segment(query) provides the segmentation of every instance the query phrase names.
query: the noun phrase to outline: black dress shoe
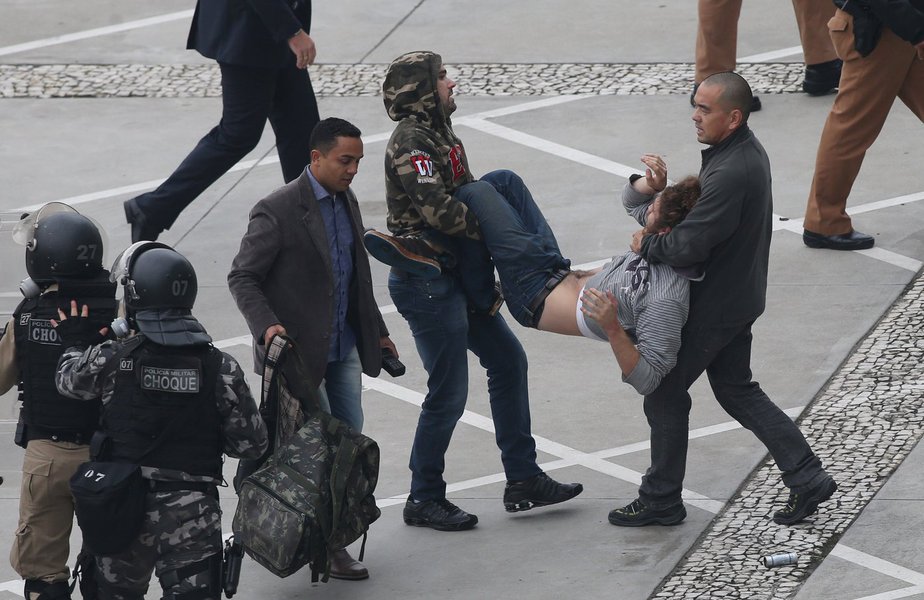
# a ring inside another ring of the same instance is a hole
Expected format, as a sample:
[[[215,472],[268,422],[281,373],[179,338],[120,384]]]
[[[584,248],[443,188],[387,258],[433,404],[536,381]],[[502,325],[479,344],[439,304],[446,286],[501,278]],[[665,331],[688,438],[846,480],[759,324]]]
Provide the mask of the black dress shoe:
[[[343,580],[358,580],[367,579],[369,575],[367,568],[358,561],[353,558],[346,549],[332,551],[330,558],[330,577]]]
[[[138,205],[136,199],[132,198],[124,202],[123,206],[125,213],[127,222],[131,225],[131,233],[132,243],[144,240],[149,241],[155,241],[163,229],[150,223],[147,217]]]
[[[845,234],[826,236],[806,230],[803,231],[803,241],[805,245],[811,248],[823,248],[837,250],[859,250],[873,248],[875,241],[872,236],[854,230]]]
[[[839,59],[835,59],[831,61],[810,65],[806,65],[804,75],[804,80],[802,85],[803,91],[810,95],[816,96],[821,95],[825,95],[837,89],[839,85],[839,81],[843,62]]]

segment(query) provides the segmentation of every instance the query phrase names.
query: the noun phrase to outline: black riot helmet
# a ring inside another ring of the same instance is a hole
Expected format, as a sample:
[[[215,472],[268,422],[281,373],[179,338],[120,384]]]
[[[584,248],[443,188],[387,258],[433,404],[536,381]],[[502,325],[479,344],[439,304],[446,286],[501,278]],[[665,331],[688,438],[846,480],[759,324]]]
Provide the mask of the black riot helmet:
[[[190,262],[183,256],[165,244],[158,242],[142,241],[134,244],[125,250],[116,260],[111,271],[111,280],[124,286],[124,300],[127,308],[132,311],[148,309],[168,309],[172,308],[189,310],[193,307],[197,294],[197,279],[195,271]]]
[[[14,240],[26,246],[25,262],[27,271],[32,280],[38,283],[49,283],[64,279],[86,279],[94,277],[101,272],[104,250],[103,236],[94,222],[67,205],[59,203],[50,203],[20,221],[14,229]]]

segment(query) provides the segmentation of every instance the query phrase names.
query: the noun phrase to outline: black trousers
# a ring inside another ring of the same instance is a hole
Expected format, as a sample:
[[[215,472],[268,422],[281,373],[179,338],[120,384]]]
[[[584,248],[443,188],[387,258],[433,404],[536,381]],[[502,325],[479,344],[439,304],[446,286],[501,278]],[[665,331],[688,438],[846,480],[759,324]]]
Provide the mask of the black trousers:
[[[699,328],[693,315],[684,330],[677,364],[655,391],[645,397],[644,410],[651,429],[651,466],[642,479],[639,498],[654,509],[665,509],[680,502],[686,463],[689,431],[689,415],[692,403],[688,390],[705,370],[716,398],[725,411],[747,429],[753,432],[767,448],[781,471],[784,484],[794,491],[801,493],[822,481],[827,475],[802,433],[792,419],[776,406],[753,379],[750,367],[752,338],[751,323],[742,326]]]
[[[153,225],[169,229],[183,209],[252,150],[258,144],[268,118],[275,134],[277,149],[285,183],[297,178],[310,161],[309,137],[319,118],[317,103],[308,73],[295,67],[294,63],[284,68],[272,69],[242,66],[220,63],[223,111],[221,121],[197,145],[170,176],[155,190],[137,197],[138,206]]]

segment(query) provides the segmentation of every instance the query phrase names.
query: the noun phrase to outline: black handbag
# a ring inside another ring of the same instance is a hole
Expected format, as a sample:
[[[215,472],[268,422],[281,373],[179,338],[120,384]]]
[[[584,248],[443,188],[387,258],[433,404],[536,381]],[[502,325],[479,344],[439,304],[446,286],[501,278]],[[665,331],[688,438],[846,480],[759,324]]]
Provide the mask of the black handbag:
[[[70,488],[75,500],[75,511],[85,546],[95,555],[107,555],[121,552],[137,537],[143,524],[146,498],[148,487],[142,476],[140,465],[132,463],[95,461],[89,461],[82,464],[70,479]]]

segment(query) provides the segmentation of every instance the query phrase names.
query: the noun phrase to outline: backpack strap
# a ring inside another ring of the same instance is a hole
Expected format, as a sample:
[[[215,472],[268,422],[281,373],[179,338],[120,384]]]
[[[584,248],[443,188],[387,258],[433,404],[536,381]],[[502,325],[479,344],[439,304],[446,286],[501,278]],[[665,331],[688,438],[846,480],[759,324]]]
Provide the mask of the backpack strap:
[[[277,334],[272,338],[265,354],[264,363],[261,409],[268,426],[273,426],[274,438],[273,449],[280,447],[292,433],[298,430],[305,421],[307,415],[321,414],[322,410],[317,390],[306,388],[305,382],[310,381],[306,375],[307,371],[292,339],[287,336]]]
[[[344,504],[348,479],[352,466],[358,457],[360,448],[353,439],[346,436],[341,436],[330,471],[330,486],[333,518],[328,539],[332,539],[339,529],[340,517]],[[333,418],[329,423],[328,432],[332,435],[336,434],[336,430],[341,423]]]

